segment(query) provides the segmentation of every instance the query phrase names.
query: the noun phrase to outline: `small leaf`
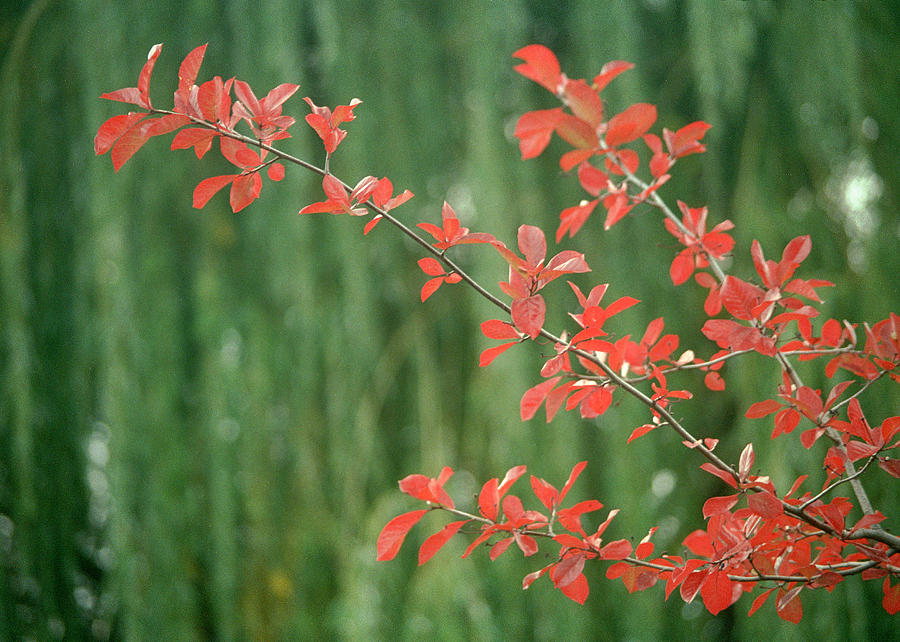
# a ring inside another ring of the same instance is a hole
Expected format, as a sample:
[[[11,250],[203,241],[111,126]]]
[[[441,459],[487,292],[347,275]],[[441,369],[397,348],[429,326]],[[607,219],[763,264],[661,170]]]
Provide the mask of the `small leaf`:
[[[208,201],[219,191],[227,185],[231,184],[237,175],[232,174],[212,177],[202,180],[195,188],[193,194],[193,207],[197,209],[203,208]]]
[[[430,509],[420,509],[400,515],[389,521],[387,525],[383,528],[377,540],[377,561],[385,561],[393,559],[396,555],[409,531]]]
[[[427,538],[420,547],[418,558],[418,565],[421,566],[437,553],[459,530],[463,526],[470,520],[463,520],[450,523],[444,526],[441,530]]]
[[[543,326],[545,315],[545,303],[543,297],[538,294],[520,299],[516,299],[512,302],[511,309],[511,315],[514,325],[523,333],[535,339],[538,336]]]

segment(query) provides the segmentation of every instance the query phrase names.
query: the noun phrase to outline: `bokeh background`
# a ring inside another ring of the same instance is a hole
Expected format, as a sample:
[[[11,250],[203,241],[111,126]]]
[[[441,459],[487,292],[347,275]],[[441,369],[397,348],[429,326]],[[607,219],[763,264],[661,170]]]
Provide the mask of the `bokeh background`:
[[[545,578],[523,593],[520,578],[547,562],[511,551],[492,564],[483,552],[461,562],[462,537],[418,569],[415,547],[444,521],[431,515],[411,535],[397,561],[375,563],[375,538],[386,520],[417,505],[397,491],[396,480],[414,471],[435,475],[443,464],[459,470],[447,488],[466,506],[483,481],[518,463],[558,485],[581,458],[590,464],[571,495],[622,509],[608,536],[639,537],[658,524],[657,549],[677,553],[682,537],[702,524],[701,500],[725,489],[661,430],[625,448],[625,438],[647,413],[626,398],[597,422],[518,420],[518,397],[537,380],[542,346],[522,346],[479,370],[479,322],[497,313],[463,286],[447,286],[423,306],[418,300],[420,251],[383,223],[368,238],[350,217],[296,216],[298,208],[321,197],[318,179],[295,170],[237,216],[220,194],[202,212],[191,209],[191,190],[200,179],[229,170],[213,153],[202,161],[155,138],[115,176],[108,158],[93,156],[92,138],[100,123],[127,107],[97,99],[101,92],[133,85],[150,46],[165,42],[150,91],[156,105],[170,105],[179,61],[193,46],[210,43],[200,78],[238,76],[262,94],[281,81],[302,84],[285,111],[299,119],[308,112],[299,95],[327,105],[364,100],[331,169],[351,183],[366,174],[386,175],[417,197],[397,211],[407,222],[436,221],[446,198],[468,226],[511,241],[523,221],[554,231],[559,211],[583,198],[574,178],[558,171],[559,143],[539,159],[522,163],[511,132],[522,111],[555,106],[552,96],[513,72],[512,51],[536,41],[554,49],[570,77],[591,77],[610,59],[637,63],[604,93],[612,113],[638,101],[658,104],[661,125],[674,129],[699,118],[712,123],[706,155],[685,158],[661,193],[736,222],[734,272],[750,277],[749,242],[757,237],[773,259],[796,234],[812,234],[813,252],[802,273],[836,282],[824,307],[827,316],[874,321],[900,309],[898,233],[898,39],[900,16],[891,2],[578,1],[330,2],[39,1],[4,2],[0,27],[0,639],[252,640],[299,639],[890,639],[898,624],[881,609],[880,582],[851,581],[803,596],[805,618],[797,627],[779,621],[771,603],[747,620],[750,597],[716,618],[657,589],[631,596],[604,577],[604,565],[587,568],[592,593],[585,607],[569,602]],[[675,245],[653,211],[643,210],[604,233],[597,217],[567,246],[585,252],[595,273],[573,278],[582,288],[609,281],[612,296],[633,295],[644,302],[622,316],[621,333],[659,316],[701,355],[714,350],[699,334],[703,293],[691,283],[673,290],[666,274]],[[742,418],[747,405],[772,393],[780,377],[769,364],[750,358],[725,367],[728,390],[678,407],[697,434],[721,438],[720,454],[733,461],[749,440],[782,491],[803,471],[820,485],[823,443],[806,453],[792,437],[769,443],[770,422]],[[458,258],[490,287],[505,276],[505,263],[487,249],[462,248]],[[321,163],[319,139],[300,121],[284,150]],[[574,297],[562,281],[548,289],[551,328],[563,328]],[[872,420],[899,412],[897,390],[882,382],[869,393]],[[887,513],[899,509],[896,492],[875,469],[866,476],[875,502]],[[684,386],[700,390],[699,378],[685,375]],[[518,494],[533,501],[525,479]],[[827,383],[809,370],[810,385]]]

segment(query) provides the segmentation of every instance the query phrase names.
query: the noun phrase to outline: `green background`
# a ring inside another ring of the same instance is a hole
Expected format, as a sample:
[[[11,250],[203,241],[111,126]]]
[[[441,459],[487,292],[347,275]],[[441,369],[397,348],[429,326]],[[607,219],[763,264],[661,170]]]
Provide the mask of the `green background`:
[[[413,531],[397,561],[375,563],[375,538],[387,519],[418,505],[397,491],[396,480],[415,471],[435,476],[444,464],[459,471],[447,487],[466,507],[482,482],[519,463],[558,486],[581,458],[590,464],[570,496],[622,509],[607,537],[640,537],[655,524],[658,549],[678,554],[680,540],[701,523],[701,500],[726,490],[662,430],[625,447],[625,437],[648,416],[627,398],[597,421],[518,419],[518,397],[537,381],[544,346],[521,346],[479,370],[478,353],[489,345],[476,324],[498,313],[462,286],[446,286],[423,306],[418,300],[420,251],[383,223],[366,238],[359,219],[321,215],[297,218],[297,209],[322,197],[316,177],[292,169],[282,184],[265,183],[261,199],[236,216],[220,194],[201,211],[191,209],[191,189],[201,178],[230,171],[221,159],[169,152],[163,140],[153,140],[115,176],[108,158],[93,157],[92,137],[103,120],[128,108],[97,99],[102,92],[133,85],[150,46],[165,42],[150,91],[156,105],[170,106],[179,61],[195,45],[210,43],[200,78],[238,76],[262,95],[281,81],[302,84],[284,111],[300,119],[308,112],[299,95],[328,106],[363,99],[331,169],[350,183],[367,174],[385,175],[417,196],[397,212],[406,222],[437,221],[446,198],[468,226],[511,242],[524,221],[555,231],[558,213],[583,197],[574,178],[558,171],[559,142],[540,158],[522,163],[511,132],[521,112],[556,106],[548,93],[512,71],[512,51],[536,41],[553,48],[570,77],[591,77],[610,59],[638,64],[603,92],[612,114],[637,101],[658,104],[660,128],[709,121],[708,153],[683,159],[661,194],[670,204],[709,205],[712,223],[729,218],[737,224],[733,272],[750,279],[749,242],[756,237],[772,259],[794,235],[812,234],[813,250],[800,275],[833,280],[823,312],[830,317],[877,321],[898,310],[898,45],[900,17],[889,2],[539,1],[477,2],[122,2],[84,0],[2,4],[0,40],[0,639],[483,639],[889,639],[897,625],[881,608],[880,582],[847,581],[829,593],[804,591],[804,621],[796,627],[778,620],[771,603],[748,620],[749,597],[716,618],[657,587],[632,597],[597,564],[587,569],[592,594],[584,607],[572,603],[543,578],[523,593],[520,578],[548,562],[544,552],[525,561],[513,550],[491,564],[483,551],[461,562],[462,538],[416,569],[416,544],[447,521],[431,514]],[[615,327],[624,334],[659,316],[702,356],[715,350],[701,335],[703,292],[690,283],[673,290],[666,275],[676,244],[647,207],[603,233],[599,213],[567,247],[585,252],[594,273],[573,278],[582,288],[609,281],[611,298],[628,294],[643,300]],[[722,438],[718,453],[731,462],[749,440],[781,492],[803,471],[819,486],[825,443],[805,452],[793,436],[770,442],[771,420],[744,420],[746,406],[773,393],[780,377],[767,362],[750,358],[725,368],[728,390],[677,407],[696,434]],[[462,248],[456,256],[490,288],[505,277],[505,263],[487,248]],[[575,302],[563,280],[547,288],[551,329],[561,329]],[[881,381],[867,396],[872,421],[898,413],[896,389]],[[319,139],[300,121],[284,150],[321,164]],[[874,469],[865,477],[876,505],[891,516],[898,510],[896,490]],[[514,487],[527,503],[534,501],[525,478]],[[703,388],[695,375],[684,375],[683,387]],[[828,385],[811,369],[808,384]]]

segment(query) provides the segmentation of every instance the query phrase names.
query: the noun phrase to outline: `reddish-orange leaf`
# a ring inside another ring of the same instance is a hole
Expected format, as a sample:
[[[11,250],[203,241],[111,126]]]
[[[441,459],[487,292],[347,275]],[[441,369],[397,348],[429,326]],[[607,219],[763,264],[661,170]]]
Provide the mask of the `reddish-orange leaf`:
[[[131,113],[119,115],[112,117],[103,123],[95,136],[94,143],[94,150],[96,155],[101,155],[110,150],[118,139],[127,131],[149,114],[142,112],[131,112]]]
[[[418,557],[418,565],[421,566],[426,562],[456,534],[462,526],[466,524],[470,520],[463,520],[450,523],[444,526],[441,530],[427,538],[420,547]]]
[[[892,586],[890,580],[890,576],[884,578],[883,587],[884,597],[882,603],[883,607],[890,615],[894,615],[900,612],[900,583]]]
[[[564,98],[575,116],[585,121],[595,128],[603,121],[603,104],[596,91],[582,80],[570,80],[566,81],[564,89]]]
[[[647,434],[653,430],[658,427],[657,424],[648,423],[650,424],[645,424],[633,430],[631,434],[627,439],[626,443],[630,443],[634,440],[638,438]]]
[[[574,553],[567,556],[553,567],[550,572],[551,579],[556,586],[561,589],[567,586],[576,580],[582,573],[586,559],[582,553]]]
[[[137,88],[142,100],[142,104],[149,109],[152,108],[149,95],[149,86],[153,69],[162,49],[163,45],[161,43],[153,46],[149,51],[147,61],[143,67],[139,76]]]
[[[744,415],[748,418],[758,418],[766,416],[779,410],[783,407],[778,401],[771,399],[753,403]]]
[[[519,331],[535,339],[539,334],[542,328],[545,316],[545,303],[543,297],[539,294],[520,299],[516,299],[512,302],[511,309],[511,317],[514,324]]]
[[[520,404],[520,414],[523,421],[531,419],[545,399],[550,390],[559,382],[562,376],[556,376],[537,385],[531,388],[524,393]]]
[[[737,483],[732,475],[727,471],[720,469],[710,462],[706,462],[700,466],[701,469],[713,475],[718,477],[731,487],[738,488]]]
[[[609,121],[605,139],[607,146],[615,147],[634,140],[645,134],[657,119],[657,111],[654,105],[646,103],[639,103],[631,106],[621,113],[612,117]]]
[[[685,282],[693,273],[695,265],[694,260],[694,252],[692,248],[684,248],[673,260],[670,267],[670,277],[674,285],[679,285]]]
[[[421,301],[424,302],[433,294],[438,290],[445,280],[446,277],[440,276],[428,280],[422,287],[420,295]]]
[[[720,391],[725,389],[726,385],[724,380],[718,372],[713,371],[707,373],[704,377],[704,383],[707,387],[709,389],[713,391]]]
[[[557,124],[563,115],[562,108],[557,108],[527,112],[519,118],[513,135],[519,139],[520,149],[523,161],[535,157],[542,153],[549,143]]]
[[[527,471],[527,467],[524,465],[518,465],[509,469],[500,483],[498,491],[501,496],[506,493],[513,484]]]
[[[755,455],[752,443],[748,443],[742,451],[739,460],[739,474],[742,481],[747,478],[755,460]]]
[[[431,276],[444,276],[445,271],[442,265],[435,259],[430,257],[426,257],[421,259],[417,262],[422,271]]]
[[[518,343],[518,341],[513,341],[486,349],[480,354],[479,362],[479,366],[484,367],[488,366],[495,358],[510,348]]]
[[[513,326],[506,322],[494,319],[485,321],[481,323],[481,329],[484,335],[489,338],[502,340],[505,339],[516,339],[520,336],[518,332]]]
[[[730,496],[714,497],[710,498],[705,501],[702,510],[704,518],[708,518],[712,516],[730,511],[733,506],[739,501],[740,494],[728,495]]]
[[[275,181],[280,181],[284,178],[285,174],[285,170],[284,166],[280,163],[274,163],[268,167],[267,174],[270,180]]]
[[[799,623],[802,618],[802,605],[799,594],[804,585],[801,584],[788,591],[779,588],[776,604],[776,611],[780,618],[791,623],[795,624]]]
[[[183,95],[187,95],[192,87],[196,82],[196,78],[203,60],[207,46],[208,45],[204,44],[195,48],[184,58],[179,68],[178,76],[179,84],[179,90]]]
[[[729,579],[727,572],[723,571],[715,571],[710,573],[702,585],[700,591],[703,602],[707,609],[712,615],[716,615],[736,601],[742,593],[740,584]]]
[[[259,196],[262,184],[262,179],[258,172],[251,172],[253,173],[239,175],[234,180],[230,192],[230,203],[232,210],[236,213],[240,211],[251,203]]]
[[[193,194],[193,207],[197,209],[203,208],[208,201],[220,190],[233,182],[237,175],[231,174],[212,177],[202,180],[195,188]]]
[[[715,552],[712,541],[706,531],[700,530],[695,530],[686,537],[683,541],[683,545],[687,547],[692,553],[698,556],[712,558],[715,554]]]
[[[542,479],[532,475],[530,480],[533,491],[544,506],[550,511],[559,506],[559,495],[557,490],[549,483]]]
[[[194,147],[197,158],[202,158],[205,153],[210,149],[213,139],[219,135],[216,131],[204,128],[188,128],[178,132],[173,139],[171,145],[170,149],[184,149],[190,147]]]
[[[518,531],[514,531],[514,538],[517,545],[520,549],[525,557],[533,555],[538,552],[538,546],[535,539]]]
[[[491,548],[489,552],[489,558],[494,562],[501,554],[507,550],[514,540],[514,537],[507,537],[496,542]]]
[[[765,490],[748,496],[748,506],[752,512],[766,519],[773,519],[783,514],[783,508],[781,503],[775,495]]]
[[[147,141],[150,137],[144,130],[144,123],[138,123],[131,127],[120,136],[111,150],[111,159],[116,173]]]
[[[625,61],[612,61],[607,63],[601,68],[601,72],[593,79],[593,83],[597,90],[602,91],[608,85],[610,81],[623,72],[633,68],[635,64]]]
[[[377,540],[377,561],[385,561],[394,559],[410,529],[427,513],[429,509],[419,509],[398,516],[391,520],[382,530]]]
[[[624,559],[632,553],[632,544],[627,540],[621,539],[610,542],[600,549],[598,555],[600,559],[611,560],[619,560]]]
[[[498,482],[497,478],[493,478],[484,484],[479,494],[478,501],[480,511],[483,516],[493,521],[497,519],[500,496]]]
[[[569,476],[563,488],[560,493],[558,501],[561,505],[565,498],[565,497],[575,482],[587,465],[587,461],[581,461],[576,464],[571,471]]]
[[[567,597],[579,604],[584,604],[589,596],[589,586],[586,577],[582,574],[580,574],[570,583],[564,587],[560,588],[561,592]]]
[[[553,52],[543,45],[534,44],[522,48],[513,53],[513,57],[522,59],[526,62],[515,66],[514,70],[526,77],[536,82],[555,94],[560,80],[561,72],[558,60]]]
[[[776,414],[775,421],[775,427],[771,436],[772,440],[781,434],[788,434],[794,430],[798,424],[801,418],[801,414],[792,408],[784,408]]]
[[[775,589],[773,588],[764,592],[755,598],[748,613],[748,617],[753,615],[765,602],[769,596]]]

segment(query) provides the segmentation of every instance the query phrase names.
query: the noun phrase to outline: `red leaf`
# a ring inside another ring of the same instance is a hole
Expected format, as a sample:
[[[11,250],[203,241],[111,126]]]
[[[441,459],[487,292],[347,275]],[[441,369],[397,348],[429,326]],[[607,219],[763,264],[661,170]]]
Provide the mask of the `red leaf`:
[[[275,163],[270,165],[267,171],[267,174],[270,180],[277,182],[282,180],[285,175],[285,170],[284,166],[280,163]]]
[[[560,589],[563,594],[570,599],[580,604],[584,604],[589,594],[589,586],[586,577],[582,574],[577,577],[571,583]]]
[[[470,520],[463,520],[450,523],[444,526],[441,530],[427,538],[420,547],[418,558],[418,565],[421,566],[426,562],[456,534],[462,526],[466,524]]]
[[[505,494],[512,485],[527,471],[527,467],[524,465],[518,465],[509,469],[500,483],[498,490],[499,494],[501,495]]]
[[[781,502],[770,492],[765,490],[758,493],[748,495],[748,506],[752,512],[766,519],[773,519],[783,514],[783,508]]]
[[[882,603],[883,607],[890,615],[894,615],[900,611],[900,582],[892,587],[890,580],[890,576],[884,578],[883,587],[884,597]]]
[[[710,462],[706,462],[700,466],[701,469],[713,475],[718,477],[727,484],[734,488],[738,488],[737,483],[732,475],[727,471],[718,468]]]
[[[479,363],[479,367],[486,367],[498,356],[510,348],[518,343],[518,341],[513,341],[486,349],[480,354]]]
[[[184,96],[188,96],[191,88],[196,82],[196,78],[203,60],[207,46],[208,45],[204,44],[195,48],[184,58],[179,68],[178,77],[179,83],[179,87],[178,91]]]
[[[683,545],[687,547],[693,554],[701,557],[712,558],[715,554],[715,550],[711,539],[707,532],[702,530],[695,530],[686,537],[683,541]]]
[[[708,518],[712,516],[730,511],[733,506],[738,502],[741,494],[728,495],[730,496],[714,497],[710,498],[705,501],[703,507],[703,514],[704,518]]]
[[[686,248],[679,253],[673,260],[670,267],[670,277],[674,285],[679,285],[685,282],[693,273],[695,265],[694,262],[694,251],[690,248]]]
[[[377,540],[377,561],[385,561],[394,559],[410,529],[427,513],[430,509],[419,509],[398,516],[391,520],[382,530]]]
[[[421,258],[417,263],[422,271],[431,276],[443,276],[445,273],[444,267],[435,259],[430,257]]]
[[[533,491],[538,498],[548,511],[551,511],[560,504],[558,491],[550,484],[544,480],[531,475],[531,484]]]
[[[567,80],[564,89],[564,99],[575,116],[589,123],[595,129],[603,120],[603,104],[596,91],[582,80]]]
[[[773,588],[764,592],[755,598],[748,613],[748,617],[753,615],[765,602],[769,596],[775,589]]]
[[[516,299],[512,302],[511,309],[511,315],[514,325],[523,333],[533,338],[538,336],[543,326],[545,315],[545,303],[543,297],[538,294],[520,299]]]
[[[708,372],[704,377],[704,383],[707,387],[709,389],[713,391],[719,391],[724,390],[726,386],[724,380],[718,372],[712,371],[714,372]]]
[[[705,151],[705,146],[699,143],[711,125],[702,121],[698,121],[685,126],[673,133],[664,129],[664,138],[671,155],[677,158],[693,153],[697,153]]]
[[[537,385],[526,391],[523,395],[520,405],[520,414],[523,421],[531,419],[545,399],[550,390],[556,385],[562,376],[556,376]]]
[[[510,545],[514,540],[514,537],[507,537],[496,542],[491,548],[489,552],[489,558],[493,561],[497,559],[501,554],[507,550]]]
[[[612,61],[607,63],[601,68],[601,72],[593,80],[593,84],[599,92],[606,87],[610,81],[623,72],[633,68],[635,64],[624,61]]]
[[[483,516],[493,521],[497,519],[500,496],[498,485],[498,481],[495,477],[484,484],[479,494],[478,500],[479,510]]]
[[[514,537],[517,545],[526,557],[536,554],[538,551],[538,546],[534,538],[516,531]]]
[[[513,53],[513,57],[522,59],[526,62],[515,66],[514,70],[526,77],[536,82],[555,94],[560,80],[561,71],[559,63],[554,53],[544,45],[534,44],[522,48]]]
[[[651,424],[645,424],[633,430],[633,431],[625,443],[629,443],[632,441],[648,433],[658,427],[658,425],[650,423]]]
[[[240,211],[251,203],[258,197],[261,189],[262,180],[258,172],[251,172],[253,173],[240,175],[234,179],[230,193],[230,203],[232,210],[236,213]]]
[[[161,43],[153,46],[149,51],[147,61],[143,67],[139,76],[137,88],[142,100],[142,105],[149,109],[152,108],[149,95],[149,86],[153,69],[162,49],[163,45]]]
[[[605,139],[607,146],[615,147],[634,140],[646,133],[656,120],[657,114],[655,105],[644,103],[639,103],[631,106],[621,113],[612,117],[609,121]]]
[[[523,254],[529,265],[535,267],[539,265],[544,259],[546,255],[546,242],[544,233],[540,228],[530,225],[521,225],[518,230],[517,235],[517,241],[519,249]]]
[[[768,399],[763,401],[752,404],[745,414],[746,418],[758,418],[766,416],[779,410],[783,406],[777,401],[772,399]]]
[[[523,160],[534,158],[541,154],[549,143],[557,124],[563,116],[562,108],[557,108],[527,112],[520,117],[514,131],[514,136],[519,139],[520,150]]]
[[[575,581],[582,573],[585,562],[585,555],[578,553],[574,553],[566,557],[558,563],[551,569],[550,574],[551,579],[558,589],[562,589]]]
[[[755,459],[755,455],[752,443],[748,443],[743,450],[740,456],[739,463],[739,475],[742,481],[746,480],[753,465]]]
[[[756,318],[754,310],[764,298],[764,292],[759,288],[730,275],[725,280],[720,291],[720,295],[723,305],[734,318],[742,320],[750,320]]]
[[[513,326],[506,322],[494,319],[496,320],[488,320],[481,323],[481,329],[483,334],[488,338],[501,340],[506,339],[518,339],[520,336],[518,332]]]
[[[188,128],[178,132],[173,139],[170,147],[172,150],[179,149],[185,149],[189,147],[194,147],[196,156],[201,159],[211,147],[213,139],[219,135],[217,131],[204,128]]]
[[[801,418],[801,414],[792,408],[784,408],[776,414],[775,421],[775,427],[771,436],[772,440],[781,434],[788,434],[794,430],[798,424]]]
[[[581,461],[574,466],[559,496],[558,501],[561,505],[570,489],[587,465],[587,461]]]
[[[700,591],[703,602],[707,609],[712,615],[716,615],[721,611],[730,606],[740,597],[742,590],[739,584],[729,579],[727,572],[723,571],[714,571],[708,575],[701,587]]]
[[[570,531],[578,533],[585,534],[581,526],[580,521],[581,516],[586,513],[602,509],[604,505],[596,500],[588,500],[579,503],[567,509],[559,510],[557,514],[561,525]]]
[[[144,124],[149,121],[144,121],[144,123],[135,124],[122,134],[115,143],[111,151],[111,159],[116,173],[147,141],[150,137],[144,130]]]
[[[131,113],[114,116],[103,123],[95,136],[94,143],[94,150],[96,155],[102,155],[111,149],[115,143],[123,134],[149,114],[142,112],[131,112]]]
[[[802,604],[799,595],[800,591],[803,587],[802,583],[789,591],[783,589],[779,589],[776,604],[776,611],[780,618],[784,620],[795,624],[799,623],[802,618]]]
[[[611,560],[619,560],[624,559],[632,553],[632,545],[628,540],[620,539],[611,542],[607,544],[599,551],[598,556],[600,559]]]
[[[193,207],[197,209],[203,208],[213,195],[232,182],[238,176],[232,174],[212,177],[202,180],[195,188],[193,194]]]
[[[436,292],[445,281],[445,277],[441,276],[430,279],[422,286],[420,296],[422,302],[426,301],[430,296]]]

